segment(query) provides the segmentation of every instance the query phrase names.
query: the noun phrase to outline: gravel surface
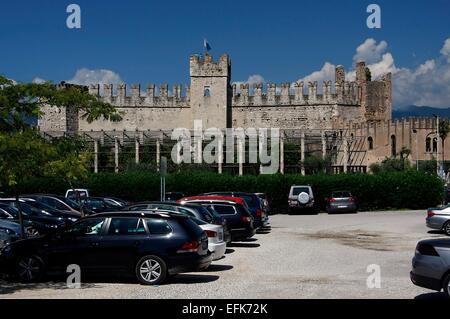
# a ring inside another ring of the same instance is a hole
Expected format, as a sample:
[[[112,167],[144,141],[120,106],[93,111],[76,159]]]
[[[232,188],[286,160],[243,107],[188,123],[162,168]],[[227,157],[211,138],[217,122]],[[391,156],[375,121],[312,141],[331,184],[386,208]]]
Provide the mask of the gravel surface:
[[[416,243],[421,239],[445,236],[435,232],[429,232],[425,225],[425,211],[392,211],[353,214],[331,215],[326,214],[299,216],[278,215],[271,217],[271,230],[258,234],[249,241],[231,245],[227,250],[226,258],[214,263],[208,270],[203,272],[178,275],[162,286],[152,287],[139,285],[132,279],[111,276],[102,278],[82,278],[83,283],[81,289],[68,289],[61,277],[45,283],[24,285],[0,281],[0,298],[201,298],[408,298],[441,299],[443,294],[416,287],[410,282],[409,273]],[[366,283],[368,276],[367,267],[372,264],[379,265],[381,270],[381,288],[368,289]]]

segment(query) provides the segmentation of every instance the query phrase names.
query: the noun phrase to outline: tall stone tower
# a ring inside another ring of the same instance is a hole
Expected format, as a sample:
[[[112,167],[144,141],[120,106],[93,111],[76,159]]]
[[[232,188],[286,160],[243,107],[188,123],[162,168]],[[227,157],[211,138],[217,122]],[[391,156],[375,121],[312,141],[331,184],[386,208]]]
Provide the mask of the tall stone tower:
[[[213,127],[220,128],[225,128],[230,126],[231,122],[231,88],[230,84],[231,72],[231,65],[229,57],[225,54],[220,57],[219,61],[214,62],[209,54],[205,53],[203,59],[197,55],[190,56],[190,77],[191,81],[190,88],[190,93],[191,121],[193,126],[193,120],[202,120],[204,129]]]

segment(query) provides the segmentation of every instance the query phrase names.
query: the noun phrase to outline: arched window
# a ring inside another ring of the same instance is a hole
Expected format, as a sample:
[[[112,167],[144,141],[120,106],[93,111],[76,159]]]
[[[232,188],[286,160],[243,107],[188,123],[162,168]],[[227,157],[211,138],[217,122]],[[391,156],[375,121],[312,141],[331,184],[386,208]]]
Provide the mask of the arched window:
[[[210,97],[210,87],[205,87],[204,90],[204,97]]]
[[[432,138],[428,137],[426,139],[426,152],[431,152],[431,139]]]
[[[373,139],[370,135],[368,138],[368,148],[369,150],[373,150]]]
[[[435,138],[437,137],[433,138],[433,151],[434,153],[437,152],[437,138]]]
[[[396,148],[396,137],[397,136],[393,135],[391,137],[391,155],[392,157],[396,157],[397,153]]]

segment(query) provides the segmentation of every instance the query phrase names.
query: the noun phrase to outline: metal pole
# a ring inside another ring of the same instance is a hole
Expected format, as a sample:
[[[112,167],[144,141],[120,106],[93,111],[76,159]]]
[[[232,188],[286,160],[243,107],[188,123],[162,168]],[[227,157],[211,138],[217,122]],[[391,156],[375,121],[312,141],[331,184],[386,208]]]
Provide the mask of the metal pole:
[[[418,133],[416,130],[416,168],[418,172],[419,170],[419,158],[418,143]]]
[[[439,135],[439,116],[436,116],[437,126],[437,132],[436,130],[437,138],[436,156],[437,168],[437,174],[439,177],[440,172],[440,168],[439,153]]]
[[[94,173],[98,173],[98,141],[96,140],[94,140]]]
[[[119,150],[118,139],[116,135],[115,140],[115,173],[118,173],[119,171]]]

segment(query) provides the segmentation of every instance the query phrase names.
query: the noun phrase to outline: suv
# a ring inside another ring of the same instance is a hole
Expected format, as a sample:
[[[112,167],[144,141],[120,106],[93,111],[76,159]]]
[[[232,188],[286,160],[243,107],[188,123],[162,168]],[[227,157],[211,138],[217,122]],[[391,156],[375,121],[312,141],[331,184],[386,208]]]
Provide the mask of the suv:
[[[122,272],[134,275],[140,283],[147,285],[155,285],[164,282],[168,275],[201,270],[206,268],[210,265],[212,258],[211,254],[208,250],[208,238],[204,231],[189,217],[168,211],[148,211],[140,212],[101,213],[81,219],[67,228],[50,235],[33,239],[17,241],[6,246],[0,253],[0,264],[3,272],[16,276],[21,282],[37,282],[46,274],[52,272],[65,273],[68,265],[74,264],[79,265],[83,273],[96,272],[109,272],[113,274]]]
[[[295,185],[291,186],[288,199],[288,213],[290,214],[296,211],[308,210],[317,213],[315,206],[314,196],[313,191],[311,186],[301,185]]]

